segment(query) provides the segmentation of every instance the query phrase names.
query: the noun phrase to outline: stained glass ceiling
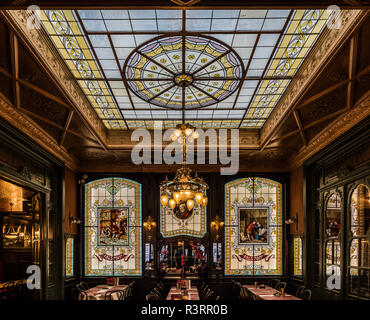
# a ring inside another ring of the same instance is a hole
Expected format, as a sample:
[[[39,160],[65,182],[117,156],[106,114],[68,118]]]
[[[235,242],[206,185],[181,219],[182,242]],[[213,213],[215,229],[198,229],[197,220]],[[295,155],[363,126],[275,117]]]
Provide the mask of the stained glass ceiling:
[[[261,128],[287,87],[322,31],[330,14],[327,10],[188,10],[47,10],[41,13],[44,28],[95,110],[108,129],[119,129],[154,128],[154,121],[162,121],[164,128],[174,127],[184,119],[198,128]]]

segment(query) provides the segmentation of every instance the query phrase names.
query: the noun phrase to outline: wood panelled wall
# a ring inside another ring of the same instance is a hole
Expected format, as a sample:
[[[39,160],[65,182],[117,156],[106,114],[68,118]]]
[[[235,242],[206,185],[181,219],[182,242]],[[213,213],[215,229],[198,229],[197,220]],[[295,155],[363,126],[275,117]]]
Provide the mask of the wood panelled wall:
[[[79,215],[77,196],[78,198],[78,193],[76,175],[74,172],[67,168],[66,167],[64,172],[65,184],[65,233],[67,234],[78,235],[78,225],[71,223],[71,219],[74,218],[80,219],[80,213]]]
[[[290,224],[290,235],[300,234],[304,232],[304,211],[303,194],[304,176],[303,172],[303,168],[304,167],[300,166],[290,173],[290,208],[289,212],[290,218],[294,218],[297,214],[298,220],[298,229],[295,224]]]

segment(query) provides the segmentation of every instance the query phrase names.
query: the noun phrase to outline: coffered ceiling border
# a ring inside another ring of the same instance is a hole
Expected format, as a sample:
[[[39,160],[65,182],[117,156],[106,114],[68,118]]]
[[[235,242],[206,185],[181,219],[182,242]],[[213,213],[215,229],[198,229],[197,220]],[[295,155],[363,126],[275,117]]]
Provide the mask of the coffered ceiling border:
[[[293,110],[319,77],[325,68],[335,56],[342,46],[356,30],[359,25],[368,17],[370,11],[364,10],[341,10],[341,29],[327,29],[320,37],[305,60],[297,73],[280,99],[277,105],[261,129],[261,150],[265,148],[273,136],[274,132],[282,125],[286,116]]]
[[[370,89],[363,97],[358,104],[345,113],[340,116],[335,120],[327,127],[312,139],[309,145],[301,149],[294,158],[291,164],[291,170],[300,166],[307,160],[333,141],[338,138],[347,131],[366,118],[370,116]]]
[[[37,143],[51,154],[60,160],[64,162],[67,167],[75,171],[77,170],[78,166],[78,160],[69,153],[62,147],[44,130],[36,123],[26,115],[20,111],[14,108],[8,100],[0,93],[0,116],[29,137]]]
[[[76,82],[50,43],[50,39],[47,39],[42,29],[29,29],[27,26],[27,20],[30,14],[25,10],[9,10],[0,12],[9,24],[18,34],[35,58],[54,82],[58,89],[62,92],[64,97],[74,108],[80,115],[90,129],[92,133],[97,138],[104,148],[106,147],[106,130],[103,123],[98,117],[96,113]]]

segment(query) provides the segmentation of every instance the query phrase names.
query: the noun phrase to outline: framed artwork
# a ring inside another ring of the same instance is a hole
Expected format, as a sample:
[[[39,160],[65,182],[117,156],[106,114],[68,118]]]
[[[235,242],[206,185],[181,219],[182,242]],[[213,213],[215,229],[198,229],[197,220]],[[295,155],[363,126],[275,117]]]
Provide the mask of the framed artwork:
[[[239,244],[267,244],[269,239],[268,232],[268,214],[269,208],[265,207],[263,208],[239,208]]]
[[[129,241],[128,230],[128,222],[129,208],[98,208],[99,224],[99,236],[98,245],[128,245]]]

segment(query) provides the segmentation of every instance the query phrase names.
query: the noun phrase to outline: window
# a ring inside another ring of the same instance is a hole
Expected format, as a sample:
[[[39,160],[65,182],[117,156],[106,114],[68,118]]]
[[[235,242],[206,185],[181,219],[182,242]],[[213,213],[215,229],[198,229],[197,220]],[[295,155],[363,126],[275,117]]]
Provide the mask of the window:
[[[107,178],[90,182],[85,185],[85,218],[84,222],[85,240],[85,276],[137,276],[142,274],[142,250],[141,246],[142,240],[141,194],[141,185],[133,181],[121,178]]]
[[[154,270],[154,245],[150,243],[145,243],[145,270]]]
[[[341,257],[341,245],[339,237],[341,229],[341,214],[342,210],[341,205],[341,199],[338,194],[334,193],[329,198],[326,204],[325,219],[325,258],[324,260],[326,273],[325,282],[333,275],[338,276],[340,275]]]
[[[353,295],[368,298],[370,298],[370,252],[369,243],[370,215],[370,195],[369,188],[366,186],[361,184],[356,187],[352,194],[351,198],[350,209],[351,213],[350,220],[350,233],[351,239],[349,251],[349,255],[350,259],[348,263],[348,283],[349,293]]]
[[[65,276],[68,277],[74,277],[75,273],[74,272],[74,238],[69,236],[66,238],[65,249]]]
[[[294,262],[293,275],[296,277],[302,277],[303,253],[303,246],[301,237],[297,236],[293,238],[293,248]]]
[[[244,178],[230,182],[225,185],[225,275],[281,275],[283,271],[282,264],[283,227],[282,224],[282,185],[275,181],[262,178]]]
[[[222,244],[220,243],[213,243],[213,263],[215,268],[217,269],[221,269],[222,257],[221,259],[222,251]]]

